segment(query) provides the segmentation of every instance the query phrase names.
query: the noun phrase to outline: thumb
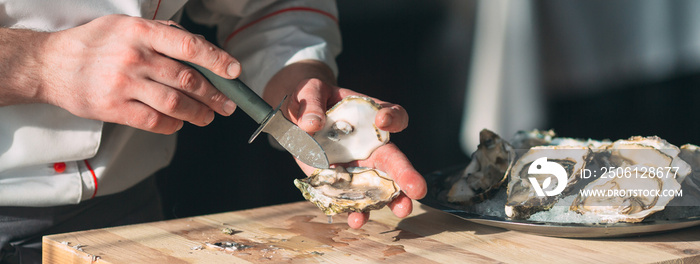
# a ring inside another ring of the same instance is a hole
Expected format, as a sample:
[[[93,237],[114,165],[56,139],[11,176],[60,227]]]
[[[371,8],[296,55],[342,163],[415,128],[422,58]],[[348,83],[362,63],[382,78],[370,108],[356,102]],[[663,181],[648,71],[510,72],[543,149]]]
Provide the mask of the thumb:
[[[318,79],[308,79],[301,83],[289,107],[289,113],[295,123],[303,130],[309,133],[313,133],[322,129],[325,121],[326,102],[329,96],[326,84]]]

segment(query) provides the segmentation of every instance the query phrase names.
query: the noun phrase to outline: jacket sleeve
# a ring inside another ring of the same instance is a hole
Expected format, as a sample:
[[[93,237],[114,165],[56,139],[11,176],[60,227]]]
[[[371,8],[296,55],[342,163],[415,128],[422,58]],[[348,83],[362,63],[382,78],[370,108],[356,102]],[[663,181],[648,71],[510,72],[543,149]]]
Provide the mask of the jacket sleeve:
[[[341,52],[341,39],[338,24],[337,8],[334,1],[303,0],[285,1],[256,0],[252,1],[217,0],[196,0],[187,4],[186,11],[190,18],[196,23],[213,26],[217,26],[217,38],[219,45],[240,61],[242,65],[241,79],[260,95],[270,78],[285,66],[301,60],[311,59],[321,61],[327,64],[337,76],[337,66],[334,59]]]

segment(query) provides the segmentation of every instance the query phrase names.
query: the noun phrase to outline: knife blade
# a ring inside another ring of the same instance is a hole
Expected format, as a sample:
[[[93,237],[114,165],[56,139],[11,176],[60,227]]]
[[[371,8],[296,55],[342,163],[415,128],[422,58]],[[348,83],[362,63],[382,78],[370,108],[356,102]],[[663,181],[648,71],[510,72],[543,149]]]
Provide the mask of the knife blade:
[[[205,68],[189,62],[184,61],[180,61],[201,73],[213,86],[224,94],[255,121],[260,126],[251,137],[248,142],[252,142],[261,131],[269,134],[285,149],[296,158],[306,164],[316,168],[329,168],[329,162],[325,152],[315,139],[307,133],[284,117],[282,113],[279,109],[282,103],[274,109],[244,83],[238,79],[227,79],[217,75]]]

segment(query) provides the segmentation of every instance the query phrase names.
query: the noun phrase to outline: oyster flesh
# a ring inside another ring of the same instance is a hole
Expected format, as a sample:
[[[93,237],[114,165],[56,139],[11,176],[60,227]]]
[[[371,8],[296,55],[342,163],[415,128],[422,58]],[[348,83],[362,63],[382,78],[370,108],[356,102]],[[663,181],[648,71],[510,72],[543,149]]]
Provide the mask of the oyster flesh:
[[[508,142],[502,139],[495,133],[484,128],[480,133],[480,142],[477,150],[473,153],[471,161],[460,176],[456,179],[447,179],[448,183],[451,187],[447,194],[447,201],[454,203],[461,203],[466,204],[474,202],[479,202],[487,198],[491,193],[499,188],[506,180],[510,169],[515,160],[515,152]]]
[[[679,157],[680,149],[657,137],[633,137],[627,140],[618,140],[611,145],[601,158],[609,169],[604,171],[605,173],[584,187],[570,206],[570,210],[583,214],[594,214],[604,222],[610,223],[621,222],[640,222],[648,216],[663,209],[675,197],[671,195],[662,195],[663,192],[678,192],[681,188],[681,183],[690,172],[690,166]],[[664,171],[663,168],[671,168]],[[654,170],[654,175],[650,174]]]
[[[378,129],[374,123],[375,117],[381,106],[369,98],[358,96],[348,96],[339,102],[326,112],[326,122],[323,129],[314,134],[314,138],[324,149],[331,164],[340,163],[344,163],[356,160],[362,160],[368,158],[375,149],[385,144],[389,141],[389,132]]]
[[[561,197],[571,191],[580,178],[581,171],[586,166],[591,150],[585,146],[563,146],[538,146],[530,148],[515,164],[510,173],[510,179],[507,188],[507,198],[505,208],[506,216],[513,219],[527,219],[530,215],[539,211],[549,210]],[[539,169],[543,166],[551,166],[546,163],[555,163],[563,167],[566,174],[567,182],[562,183],[550,174]],[[552,193],[557,188],[557,192],[562,194],[554,195],[540,195],[539,192]]]
[[[333,215],[344,212],[364,212],[381,208],[398,196],[400,192],[399,186],[383,172],[375,169],[359,167],[352,167],[345,169],[341,167],[337,167],[334,169],[318,169],[310,176],[304,179],[295,179],[294,183],[300,190],[305,198],[316,205],[327,215]]]

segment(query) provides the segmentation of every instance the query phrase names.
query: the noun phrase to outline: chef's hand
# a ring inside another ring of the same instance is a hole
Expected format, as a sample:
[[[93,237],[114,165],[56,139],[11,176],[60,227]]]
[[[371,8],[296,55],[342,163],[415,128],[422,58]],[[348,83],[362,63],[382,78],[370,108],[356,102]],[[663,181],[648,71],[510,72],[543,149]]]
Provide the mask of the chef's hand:
[[[157,133],[171,134],[180,129],[185,121],[201,126],[211,123],[215,112],[227,116],[235,110],[236,105],[211,85],[206,79],[193,69],[170,58],[193,62],[202,66],[225,78],[234,78],[238,76],[241,68],[238,61],[200,36],[169,26],[175,22],[155,21],[121,15],[110,15],[95,19],[81,26],[48,34],[41,51],[41,66],[45,67],[40,75],[42,79],[40,95],[42,102],[57,105],[80,117],[118,123]]]
[[[322,129],[325,121],[325,111],[347,96],[353,95],[366,96],[353,91],[337,87],[332,73],[325,64],[315,61],[304,61],[286,67],[276,74],[269,83],[265,91],[265,96],[268,101],[278,103],[284,95],[282,87],[291,83],[299,83],[290,90],[290,96],[285,103],[285,114],[290,120],[309,133],[313,133]],[[411,213],[412,209],[411,199],[420,199],[425,196],[427,189],[425,180],[414,168],[406,156],[393,143],[389,143],[376,149],[368,159],[344,164],[349,167],[366,167],[375,168],[388,173],[401,188],[401,194],[387,205],[397,217],[405,217]],[[375,118],[375,123],[379,129],[394,133],[399,132],[406,128],[408,124],[408,113],[400,106],[372,98],[376,102],[382,106]],[[349,226],[356,229],[364,225],[369,220],[369,213],[350,213],[348,217]],[[297,161],[302,170],[308,175],[316,169]]]

